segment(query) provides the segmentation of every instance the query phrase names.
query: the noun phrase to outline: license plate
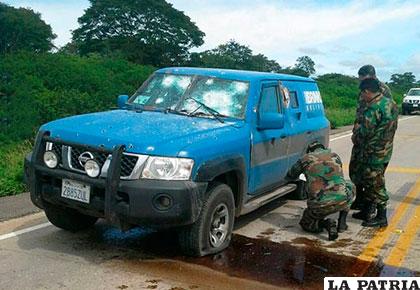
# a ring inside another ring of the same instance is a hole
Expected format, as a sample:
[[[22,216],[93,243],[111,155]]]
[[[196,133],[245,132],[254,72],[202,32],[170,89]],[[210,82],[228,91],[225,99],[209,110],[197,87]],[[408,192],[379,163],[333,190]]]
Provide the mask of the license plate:
[[[61,195],[62,197],[78,201],[85,203],[89,203],[90,201],[90,186],[76,181],[65,179],[63,179],[62,184],[62,190]]]
[[[420,105],[416,104],[413,104],[413,107],[418,107]]]

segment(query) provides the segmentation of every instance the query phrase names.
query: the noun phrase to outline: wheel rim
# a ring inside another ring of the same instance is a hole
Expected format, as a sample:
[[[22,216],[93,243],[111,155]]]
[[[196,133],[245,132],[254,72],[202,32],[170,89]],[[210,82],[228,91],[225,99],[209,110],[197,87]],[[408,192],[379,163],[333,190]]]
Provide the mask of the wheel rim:
[[[228,235],[230,218],[228,208],[225,204],[219,204],[214,210],[212,216],[210,227],[209,238],[210,236],[210,245],[216,248],[222,245]]]

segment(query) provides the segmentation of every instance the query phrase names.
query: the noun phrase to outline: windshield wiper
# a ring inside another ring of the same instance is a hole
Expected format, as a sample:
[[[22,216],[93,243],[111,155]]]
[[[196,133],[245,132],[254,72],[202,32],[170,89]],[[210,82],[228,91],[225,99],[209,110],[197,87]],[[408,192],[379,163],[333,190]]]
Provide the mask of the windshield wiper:
[[[162,111],[167,114],[168,113],[180,115],[188,115],[187,111],[185,110],[176,110],[169,107],[163,110]]]
[[[198,109],[203,108],[215,118],[222,123],[224,123],[224,120],[220,117],[225,117],[225,115],[220,114],[218,111],[210,107],[198,100],[192,97],[189,97],[184,100],[188,100],[190,99],[199,104],[199,107],[189,114],[187,115],[190,116],[194,116],[199,114],[202,112],[197,112]]]

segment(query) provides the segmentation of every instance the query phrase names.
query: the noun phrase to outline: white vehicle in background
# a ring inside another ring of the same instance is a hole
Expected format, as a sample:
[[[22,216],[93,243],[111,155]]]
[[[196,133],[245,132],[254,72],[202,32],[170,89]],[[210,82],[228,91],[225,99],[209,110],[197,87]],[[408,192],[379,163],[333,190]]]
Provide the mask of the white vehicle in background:
[[[420,111],[420,88],[411,88],[408,93],[404,95],[402,106],[402,114],[404,115],[408,115],[416,111]]]

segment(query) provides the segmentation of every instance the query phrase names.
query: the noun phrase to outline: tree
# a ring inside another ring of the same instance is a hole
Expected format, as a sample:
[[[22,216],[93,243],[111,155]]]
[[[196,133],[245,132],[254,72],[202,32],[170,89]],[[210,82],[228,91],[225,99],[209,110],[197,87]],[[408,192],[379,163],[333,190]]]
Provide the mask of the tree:
[[[20,8],[16,9],[0,2],[0,54],[10,53],[22,50],[31,51],[36,53],[49,51],[55,46],[51,43],[56,36],[53,33],[50,25],[46,24],[41,18],[41,14],[35,13],[32,9]]]
[[[299,70],[305,73],[305,76],[309,76],[315,74],[316,70],[315,69],[315,62],[308,56],[300,56],[296,61],[296,63],[294,69]]]
[[[91,5],[78,20],[80,27],[73,32],[73,41],[79,54],[84,55],[91,53],[98,53],[103,55],[118,54],[134,62],[159,66],[175,65],[184,62],[188,57],[189,48],[202,46],[204,34],[183,12],[177,10],[164,0],[90,0]]]
[[[248,46],[242,45],[232,40],[225,44],[219,45],[217,48],[200,53],[199,58],[204,66],[211,67],[219,68],[240,69],[250,69],[251,65],[252,51]]]
[[[415,75],[411,72],[406,72],[402,74],[394,74],[391,76],[390,83],[391,87],[397,90],[404,91],[406,91],[412,87],[416,85],[416,79]]]
[[[275,60],[271,60],[266,57],[266,56],[262,54],[257,54],[259,55],[253,55],[251,60],[252,64],[254,70],[260,71],[277,73],[281,72],[282,68],[281,67]]]
[[[315,69],[315,64],[313,60],[310,57],[306,56],[301,56],[303,57],[300,57],[296,60],[296,64],[292,67],[287,67],[280,70],[279,72],[286,74],[298,75],[299,76],[308,77],[316,72]]]
[[[187,64],[193,66],[198,66],[220,68],[261,71],[268,72],[279,72],[281,69],[280,65],[274,60],[269,60],[264,54],[253,55],[253,51],[248,46],[240,44],[233,40],[231,40],[226,43],[220,45],[216,48],[199,53],[192,53],[190,60]]]

